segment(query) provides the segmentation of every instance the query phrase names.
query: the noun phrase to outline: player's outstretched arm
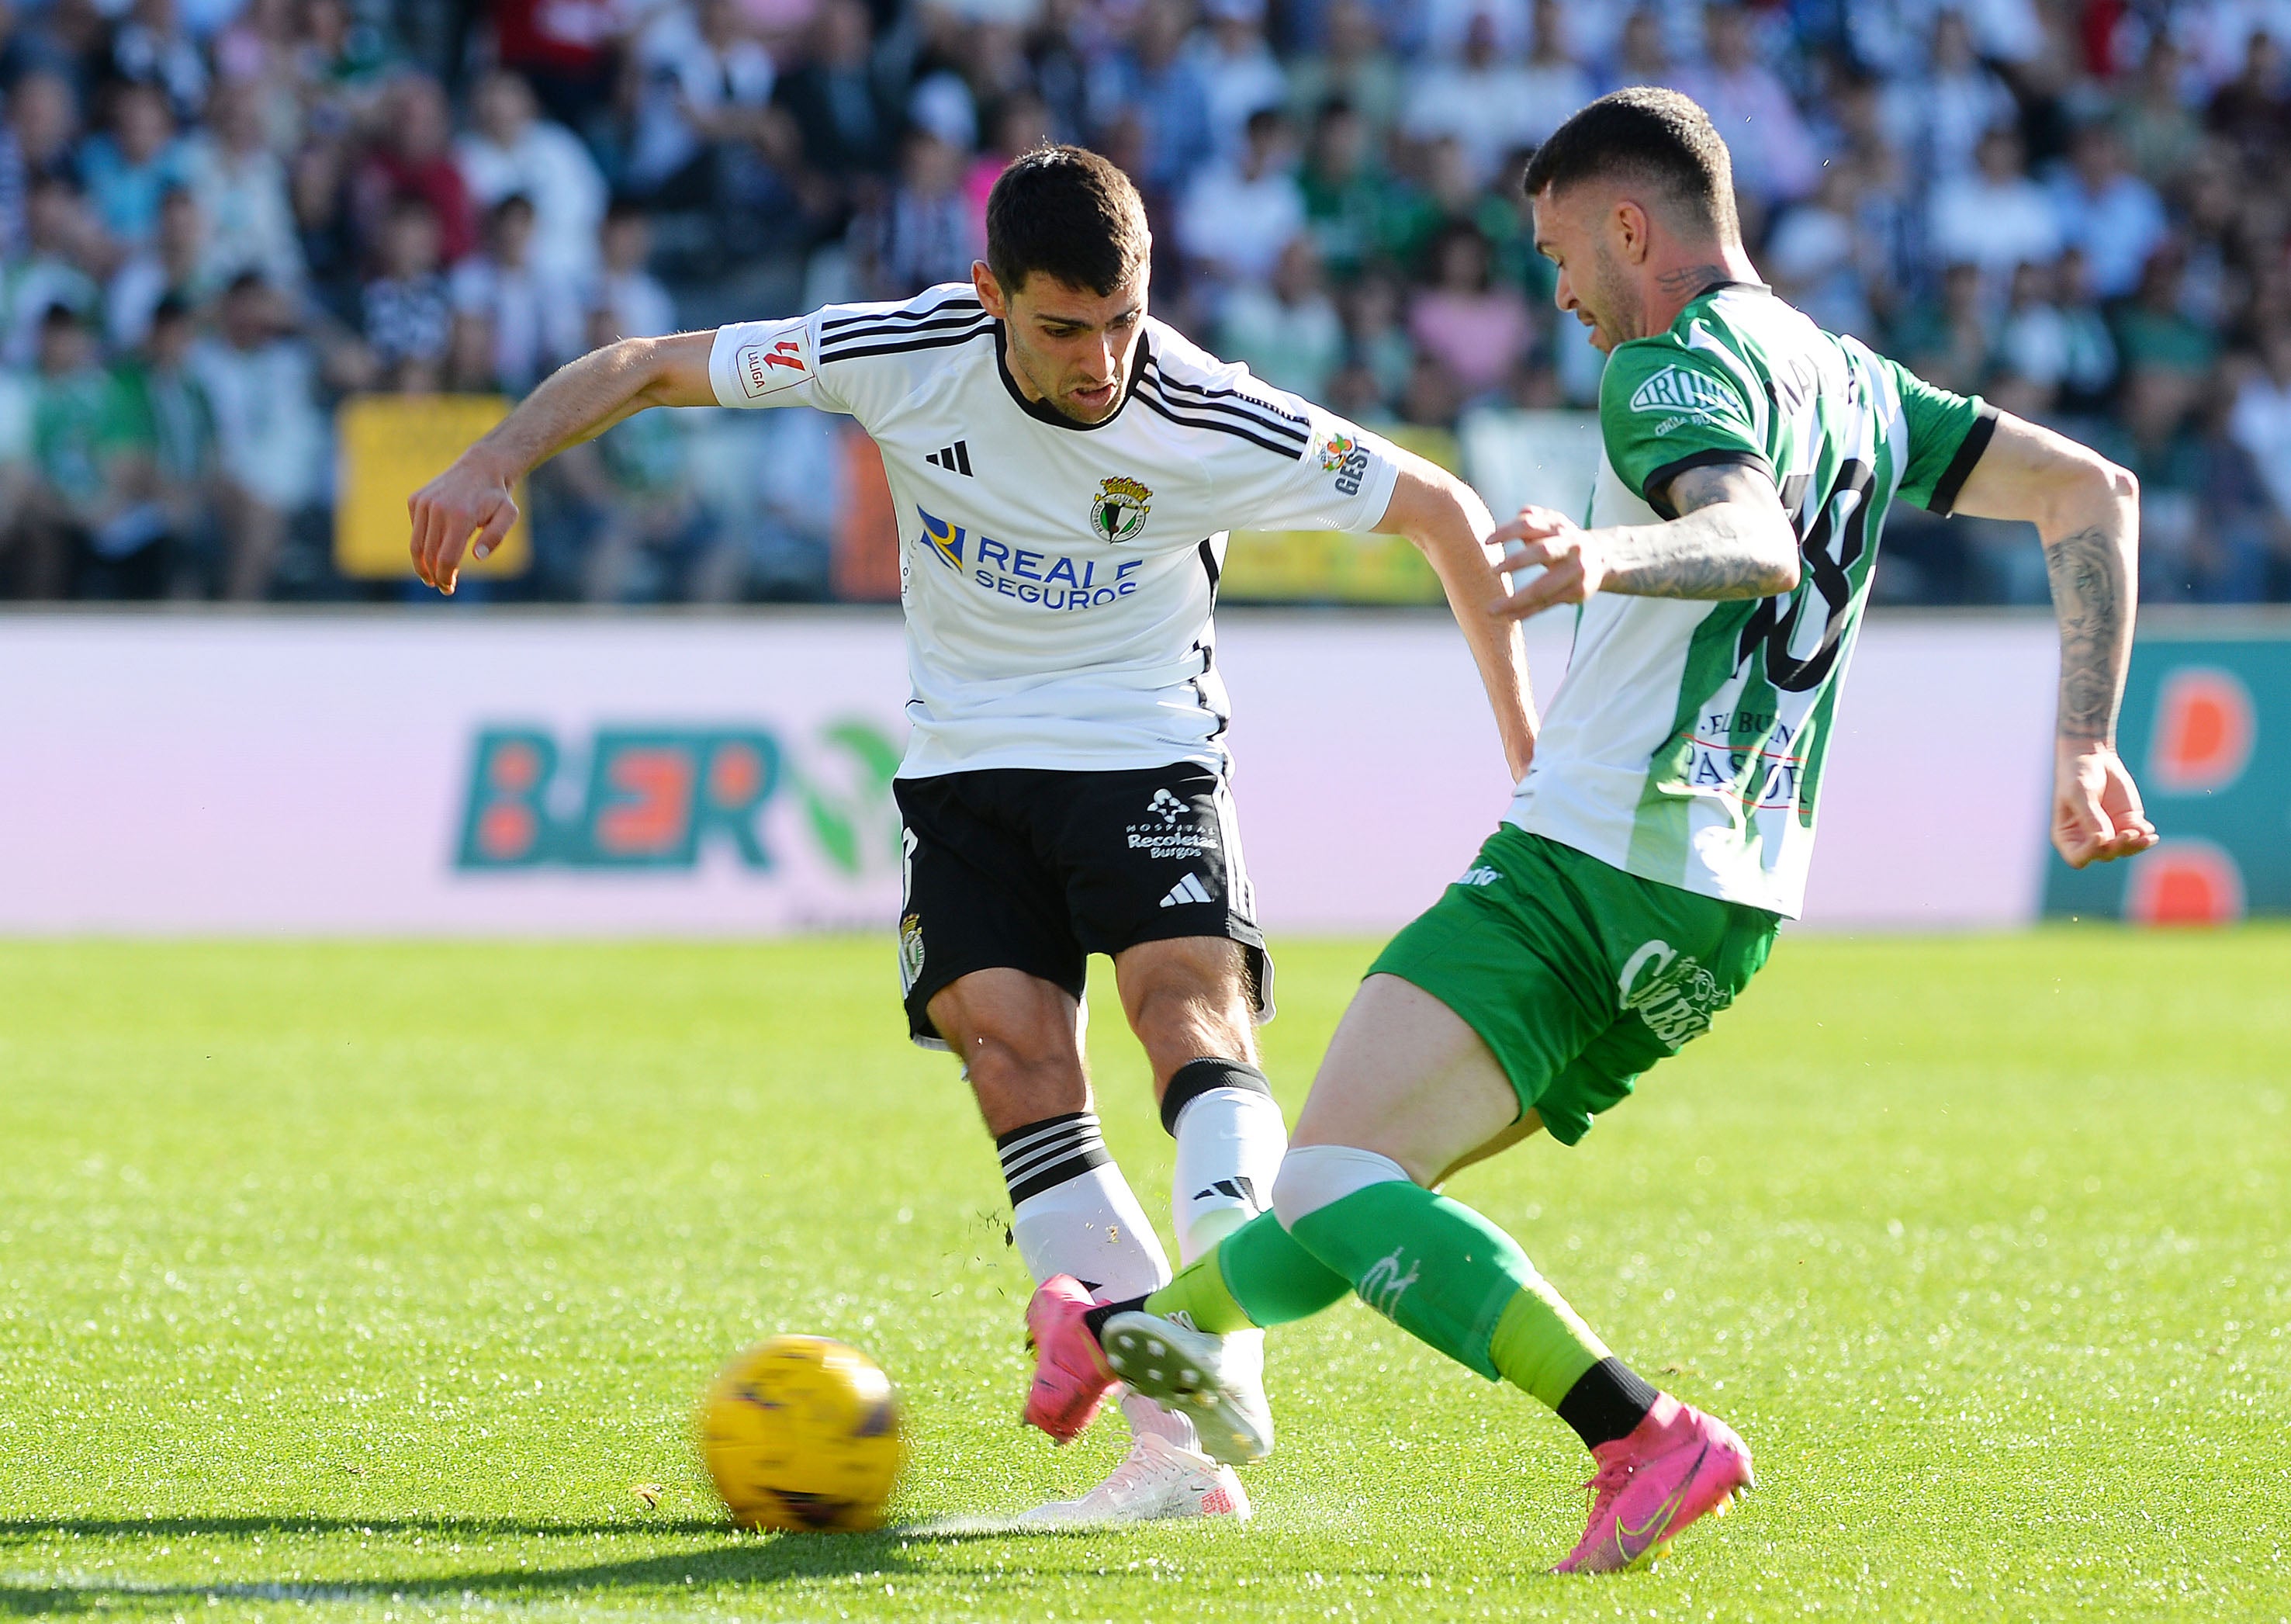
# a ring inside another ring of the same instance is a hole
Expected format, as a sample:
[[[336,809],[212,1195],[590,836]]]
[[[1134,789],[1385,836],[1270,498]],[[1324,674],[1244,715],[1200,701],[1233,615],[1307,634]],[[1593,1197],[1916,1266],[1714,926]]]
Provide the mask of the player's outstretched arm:
[[[1500,611],[1501,588],[1483,541],[1493,527],[1492,517],[1472,487],[1425,460],[1403,452],[1398,478],[1379,532],[1406,536],[1423,551],[1437,575],[1482,676],[1515,782],[1525,775],[1533,750],[1537,720],[1523,641],[1514,621]]]
[[[1797,539],[1772,480],[1764,470],[1746,465],[1723,464],[1687,470],[1669,481],[1666,497],[1677,518],[1662,523],[1582,530],[1564,515],[1548,509],[1527,507],[1488,538],[1507,548],[1501,568],[1514,578],[1499,612],[1517,620],[1557,604],[1582,602],[1596,592],[1706,600],[1762,598],[1792,591],[1801,573]]]
[[[655,406],[711,406],[717,404],[708,369],[715,334],[703,332],[656,338],[623,340],[569,363],[556,372],[444,472],[408,498],[412,528],[410,551],[418,577],[448,595],[454,590],[463,551],[475,535],[474,558],[485,559],[504,536],[518,513],[511,494],[515,483],[556,453],[595,437],[639,410]]]
[[[2073,868],[2133,855],[2156,843],[2156,831],[2144,815],[2136,786],[2115,751],[2116,727],[2129,660],[2137,595],[2138,486],[2134,476],[2084,446],[2009,414],[2000,414],[1991,438],[1966,478],[1953,510],[1959,514],[2034,523],[2043,544],[2062,639],[2052,840]]]

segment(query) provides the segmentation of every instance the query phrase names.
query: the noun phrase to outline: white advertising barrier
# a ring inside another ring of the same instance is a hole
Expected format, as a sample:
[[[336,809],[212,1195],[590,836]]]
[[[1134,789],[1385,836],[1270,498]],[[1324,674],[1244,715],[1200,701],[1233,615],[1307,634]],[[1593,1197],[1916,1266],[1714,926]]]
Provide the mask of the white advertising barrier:
[[[11,615],[0,628],[0,932],[763,934],[819,928],[888,929],[898,912],[899,839],[888,784],[904,734],[904,659],[894,615],[850,610],[713,616]],[[1411,917],[1464,868],[1502,811],[1509,787],[1475,673],[1454,629],[1436,615],[1257,611],[1221,615],[1219,657],[1239,712],[1232,733],[1251,874],[1272,930],[1387,930]],[[1994,927],[2033,919],[2039,899],[2054,659],[2052,631],[2041,620],[1877,620],[1861,638],[1825,786],[1809,922],[1849,927]],[[1528,628],[1535,678],[1547,694],[1564,669],[1570,619],[1554,614]]]

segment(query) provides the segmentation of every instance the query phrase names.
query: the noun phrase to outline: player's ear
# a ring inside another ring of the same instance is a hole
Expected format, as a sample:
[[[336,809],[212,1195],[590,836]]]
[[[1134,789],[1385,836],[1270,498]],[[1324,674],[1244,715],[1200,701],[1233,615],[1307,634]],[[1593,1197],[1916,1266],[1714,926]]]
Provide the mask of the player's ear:
[[[971,268],[971,278],[975,290],[986,314],[998,320],[1008,319],[1008,309],[1003,292],[987,263],[982,260],[975,261]]]
[[[1644,263],[1651,246],[1650,220],[1645,209],[1634,200],[1623,199],[1616,203],[1612,222],[1618,253],[1624,262],[1634,265]]]

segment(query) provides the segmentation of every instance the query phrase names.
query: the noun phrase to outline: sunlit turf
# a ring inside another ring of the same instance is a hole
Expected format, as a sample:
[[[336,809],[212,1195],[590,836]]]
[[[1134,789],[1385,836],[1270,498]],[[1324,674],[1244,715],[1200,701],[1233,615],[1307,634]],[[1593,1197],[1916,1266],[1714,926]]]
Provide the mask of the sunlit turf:
[[[1017,1427],[1024,1272],[1006,1243],[996,1163],[949,1062],[904,1043],[888,944],[830,940],[763,946],[0,945],[0,1612],[333,1620],[428,1617],[1035,1618],[2281,1619],[2291,1603],[2291,931],[2135,937],[2094,929],[1954,941],[1789,937],[1741,1004],[1572,1152],[1535,1141],[1452,1186],[1506,1226],[1627,1359],[1736,1424],[1756,1449],[1763,1489],[1725,1523],[1697,1527],[1655,1572],[1602,1582],[1543,1577],[1580,1527],[1580,1448],[1528,1398],[1481,1382],[1353,1305],[1274,1336],[1271,1379],[1284,1447],[1248,1479],[1261,1512],[1249,1530],[1177,1525],[1080,1538],[758,1537],[719,1527],[688,1442],[690,1404],[722,1357],[779,1328],[844,1336],[873,1352],[904,1390],[915,1449],[897,1520],[1001,1514],[1090,1483],[1119,1452],[1118,1420],[1065,1453]],[[1282,943],[1282,1018],[1267,1031],[1271,1068],[1292,1109],[1371,943]],[[1090,1026],[1107,1137],[1152,1209],[1163,1207],[1170,1158],[1114,1005]]]

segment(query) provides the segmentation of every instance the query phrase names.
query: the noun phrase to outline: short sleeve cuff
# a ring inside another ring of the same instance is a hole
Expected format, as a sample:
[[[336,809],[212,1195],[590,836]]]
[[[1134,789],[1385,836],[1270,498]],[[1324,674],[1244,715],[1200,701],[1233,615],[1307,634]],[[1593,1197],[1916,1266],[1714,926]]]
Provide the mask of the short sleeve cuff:
[[[1377,444],[1380,454],[1371,460],[1371,478],[1363,483],[1360,495],[1357,523],[1348,527],[1352,534],[1374,534],[1389,508],[1401,474],[1397,449],[1379,438]]]
[[[1732,465],[1754,468],[1773,477],[1773,466],[1763,454],[1743,447],[1711,447],[1681,457],[1651,470],[1641,483],[1640,495],[1665,522],[1680,517],[1668,497],[1668,486],[1679,475],[1700,467]]]
[[[808,317],[728,325],[719,328],[710,351],[710,381],[719,405],[737,408],[815,403],[809,388],[815,377],[814,340]]]
[[[1924,506],[1934,515],[1946,518],[1952,512],[1965,482],[1980,460],[1994,435],[1998,419],[1998,410],[1984,401],[1976,401],[1976,416]]]

